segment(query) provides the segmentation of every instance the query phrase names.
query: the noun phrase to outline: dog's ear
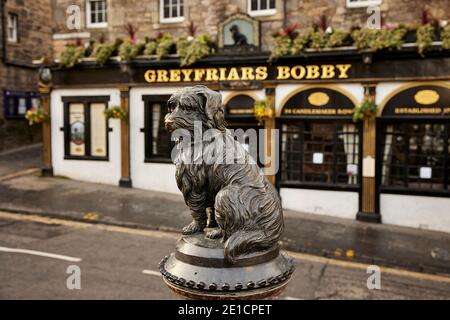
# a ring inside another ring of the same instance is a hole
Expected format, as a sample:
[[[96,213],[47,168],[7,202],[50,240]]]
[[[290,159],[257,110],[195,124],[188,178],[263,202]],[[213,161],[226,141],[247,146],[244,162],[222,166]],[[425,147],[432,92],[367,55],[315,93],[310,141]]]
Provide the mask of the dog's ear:
[[[224,110],[222,103],[222,99],[221,94],[208,88],[205,86],[196,86],[197,94],[203,97],[205,102],[204,106],[204,111],[209,121],[211,121],[214,127],[221,130],[225,129]]]

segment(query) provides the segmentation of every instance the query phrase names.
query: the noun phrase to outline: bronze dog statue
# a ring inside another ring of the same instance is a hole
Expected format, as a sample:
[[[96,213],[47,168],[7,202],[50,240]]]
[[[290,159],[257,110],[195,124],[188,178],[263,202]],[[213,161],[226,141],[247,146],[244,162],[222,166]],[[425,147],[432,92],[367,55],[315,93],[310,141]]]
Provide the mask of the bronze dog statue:
[[[175,161],[176,167],[176,181],[192,214],[193,220],[189,225],[183,228],[183,234],[187,235],[203,231],[205,227],[219,226],[205,233],[207,238],[222,238],[224,245],[224,256],[231,263],[235,262],[238,256],[268,249],[276,245],[284,228],[282,209],[279,196],[272,184],[267,181],[257,164],[250,161],[250,156],[240,143],[238,143],[227,129],[224,117],[224,111],[220,94],[203,86],[195,86],[182,89],[172,95],[168,101],[169,112],[165,118],[165,125],[168,130],[184,129],[194,135],[194,122],[201,123],[203,130],[212,129],[221,134],[221,138],[230,143],[227,152],[232,151],[234,155],[234,160],[231,164],[224,160],[210,164],[203,161],[199,163],[188,163],[182,160],[187,158],[185,149],[180,151]],[[218,140],[204,142],[204,148],[212,148]],[[213,212],[209,220],[208,211]],[[219,157],[226,157],[220,153]]]

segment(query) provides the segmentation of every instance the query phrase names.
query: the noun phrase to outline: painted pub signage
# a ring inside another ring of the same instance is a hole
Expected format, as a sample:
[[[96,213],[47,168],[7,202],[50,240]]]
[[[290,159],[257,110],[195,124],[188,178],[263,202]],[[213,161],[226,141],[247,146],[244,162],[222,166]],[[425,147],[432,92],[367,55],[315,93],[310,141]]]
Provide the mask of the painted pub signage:
[[[383,109],[382,116],[403,117],[407,116],[412,117],[431,117],[429,116],[438,117],[445,116],[450,118],[450,88],[448,87],[433,85],[422,85],[406,89],[396,94],[388,100]]]
[[[147,69],[144,74],[144,78],[147,83],[165,83],[200,82],[249,81],[278,80],[318,80],[341,79],[348,79],[351,75],[352,64],[330,64],[314,65],[277,66],[252,66],[230,67],[192,68],[160,69]]]

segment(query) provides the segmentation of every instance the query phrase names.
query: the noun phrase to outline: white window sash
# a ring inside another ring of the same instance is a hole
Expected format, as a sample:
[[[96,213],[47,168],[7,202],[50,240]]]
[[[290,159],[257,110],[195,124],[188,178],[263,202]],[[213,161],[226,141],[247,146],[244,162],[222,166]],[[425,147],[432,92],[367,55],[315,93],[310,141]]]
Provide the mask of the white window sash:
[[[14,14],[8,14],[7,23],[8,21],[7,25],[8,41],[13,42],[17,42],[18,40],[17,33],[18,35],[18,27],[17,16]]]
[[[176,0],[177,16],[175,17],[172,16],[172,10],[174,6],[172,4],[172,0],[169,0],[169,17],[165,17],[164,15],[164,11],[165,7],[164,4],[164,0],[160,0],[160,23],[174,23],[183,22],[184,20],[184,13],[183,11],[183,16],[181,16],[181,2],[180,0]],[[184,3],[183,1],[183,5],[184,7]]]
[[[356,0],[350,1],[352,0],[346,0],[346,4],[347,8],[357,8],[373,6],[380,5],[382,2],[382,0]]]
[[[106,0],[104,1],[104,5],[102,10],[101,10],[96,6],[94,10],[94,13],[96,21],[94,22],[91,18],[92,14],[91,5],[92,7],[92,2],[95,2],[95,0],[87,0],[86,3],[86,24],[87,28],[104,28],[108,26],[107,17],[107,4]],[[98,21],[102,21],[103,22],[98,22]]]
[[[260,9],[261,5],[261,1],[264,1],[262,0],[257,0],[257,7],[259,7],[255,10],[252,10],[251,3],[252,2],[251,0],[247,0],[248,8],[248,10],[247,10],[250,16],[263,16],[272,15],[276,14],[276,1],[275,4],[275,8]],[[264,0],[267,1],[267,6],[269,6],[270,1],[268,0]]]

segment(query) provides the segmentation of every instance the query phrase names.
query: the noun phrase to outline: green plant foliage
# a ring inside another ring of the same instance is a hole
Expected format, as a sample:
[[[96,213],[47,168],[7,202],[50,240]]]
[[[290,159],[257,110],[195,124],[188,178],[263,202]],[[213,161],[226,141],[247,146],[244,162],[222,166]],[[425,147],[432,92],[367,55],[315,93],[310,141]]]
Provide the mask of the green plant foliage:
[[[123,60],[130,61],[133,57],[134,59],[133,52],[133,45],[131,41],[127,40],[120,45],[119,50],[119,55]]]
[[[311,48],[316,49],[320,49],[325,48],[328,42],[328,37],[330,36],[326,33],[320,30],[321,31],[316,31],[312,33],[311,32],[310,40],[311,38],[310,46]]]
[[[25,117],[27,119],[30,126],[34,124],[40,124],[38,123],[48,122],[50,119],[50,115],[42,108],[32,108],[26,112]]]
[[[426,25],[421,26],[417,29],[416,33],[417,39],[416,45],[417,44],[419,54],[424,57],[424,52],[428,50],[431,46],[432,44],[434,31],[434,27],[430,24],[426,24]]]
[[[344,31],[339,29],[334,29],[332,33],[329,35],[328,40],[326,46],[331,48],[336,47],[343,46],[349,37],[350,36],[349,32]]]
[[[450,50],[450,24],[446,26],[445,26],[442,31],[441,33],[442,47],[443,49]]]
[[[170,34],[165,34],[159,39],[158,40],[158,44],[156,50],[157,61],[158,60],[160,60],[165,57],[169,54],[171,49],[174,44],[174,39],[172,35]]]
[[[374,101],[370,99],[366,99],[359,105],[353,110],[353,115],[352,117],[354,122],[357,122],[362,120],[367,117],[372,118],[376,116],[377,110],[378,108]]]
[[[139,56],[139,55],[143,54],[144,48],[145,50],[146,43],[144,42],[140,42],[134,45],[131,53],[133,57]]]
[[[104,111],[104,115],[107,120],[110,119],[120,119],[122,120],[126,118],[127,116],[127,112],[123,110],[120,106],[113,106],[109,108],[108,108]]]
[[[185,56],[183,57],[180,56],[181,59],[180,64],[182,66],[187,66],[191,65],[200,59],[205,57],[209,55],[213,52],[212,45],[212,41],[208,35],[202,34],[190,43],[185,49]]]
[[[403,43],[403,39],[407,33],[407,29],[402,26],[391,30],[381,29],[369,29],[367,28],[356,30],[352,33],[352,37],[354,41],[354,45],[361,50],[365,50],[373,52],[380,50],[387,49],[391,50],[394,49],[401,49]]]
[[[287,35],[279,35],[274,38],[274,47],[271,52],[270,60],[273,60],[278,58],[284,56],[288,55],[291,51],[292,43],[292,39]]]
[[[60,64],[67,68],[70,68],[76,65],[84,56],[84,48],[80,46],[70,45],[66,45],[65,49],[62,52],[60,56]]]
[[[254,111],[255,117],[258,121],[258,125],[260,125],[264,124],[264,120],[271,117],[272,115],[271,109],[269,107],[267,100],[258,100],[260,101],[255,101],[254,106]]]
[[[294,55],[299,55],[303,54],[311,40],[311,35],[314,31],[306,31],[308,32],[298,34],[292,42],[290,53]]]
[[[111,56],[115,50],[115,48],[114,44],[99,44],[96,48],[94,52],[94,56],[98,64],[103,65],[106,63]]]
[[[145,47],[143,53],[145,55],[154,55],[156,52],[157,46],[157,42],[152,40],[145,44]]]
[[[176,51],[178,56],[182,59],[183,59],[186,57],[188,50],[189,45],[190,47],[191,42],[186,39],[188,38],[183,37],[179,39],[176,44]]]

